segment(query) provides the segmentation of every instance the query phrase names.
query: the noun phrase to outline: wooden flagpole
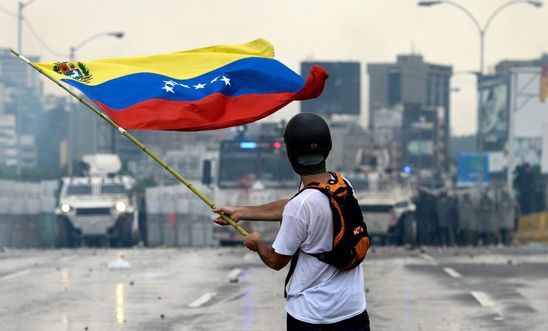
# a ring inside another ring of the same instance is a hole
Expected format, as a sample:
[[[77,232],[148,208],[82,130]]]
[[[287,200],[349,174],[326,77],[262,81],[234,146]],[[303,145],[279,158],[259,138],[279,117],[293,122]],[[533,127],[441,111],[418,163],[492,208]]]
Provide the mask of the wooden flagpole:
[[[69,89],[56,79],[30,61],[24,56],[13,50],[10,50],[14,55],[28,64],[33,68],[51,80],[95,113],[132,142],[161,166],[187,187],[189,189],[212,209],[216,209],[217,207],[214,203],[187,180],[136,138],[102,112],[89,102],[79,95]],[[248,236],[249,234],[243,227],[227,215],[220,213],[219,215],[236,230],[244,236]]]

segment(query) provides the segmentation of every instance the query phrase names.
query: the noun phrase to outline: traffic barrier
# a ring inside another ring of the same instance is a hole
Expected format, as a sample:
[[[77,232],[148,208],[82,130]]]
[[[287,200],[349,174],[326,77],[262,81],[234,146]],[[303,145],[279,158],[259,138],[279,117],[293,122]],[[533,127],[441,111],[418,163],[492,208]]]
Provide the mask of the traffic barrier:
[[[210,220],[214,217],[209,207],[198,199],[189,189],[181,185],[176,185],[172,186],[162,186],[147,188],[145,193],[146,199],[146,237],[148,246],[213,246],[216,242],[213,238],[213,224]],[[200,191],[207,195],[212,196],[212,190],[198,182],[195,185]]]
[[[22,182],[7,180],[0,180],[0,246],[20,248],[41,247],[53,247],[55,232],[55,217],[53,213],[55,206],[55,194],[58,185],[56,181],[45,181],[36,183],[32,182]]]
[[[186,247],[191,246],[196,247],[213,246],[217,242],[213,240],[213,223],[209,219],[190,214],[180,214],[170,213],[168,214],[147,214],[147,227],[146,231],[147,237],[147,245],[152,247],[157,246],[173,246]]]
[[[540,212],[542,213],[537,213],[521,216],[518,221],[518,227],[514,237],[518,241],[523,243],[534,242],[548,242],[548,212]]]

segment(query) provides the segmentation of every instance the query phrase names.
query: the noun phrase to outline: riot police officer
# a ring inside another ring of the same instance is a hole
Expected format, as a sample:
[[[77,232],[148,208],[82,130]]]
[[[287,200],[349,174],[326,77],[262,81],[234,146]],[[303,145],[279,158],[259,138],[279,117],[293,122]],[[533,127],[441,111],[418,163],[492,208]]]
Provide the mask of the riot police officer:
[[[516,203],[510,194],[507,190],[503,190],[500,195],[497,206],[497,217],[499,221],[500,225],[500,234],[501,242],[505,245],[509,245],[512,241],[512,234],[514,230],[515,208]]]
[[[495,204],[487,192],[483,192],[481,195],[478,208],[478,215],[480,226],[480,236],[484,245],[489,245],[498,243],[498,223],[497,216],[495,210]]]
[[[436,202],[437,223],[438,227],[438,243],[443,246],[448,245],[454,245],[454,238],[452,229],[453,227],[453,201],[446,192],[441,192]]]
[[[464,193],[462,197],[458,201],[458,215],[459,219],[458,224],[458,233],[459,243],[463,245],[473,245],[477,244],[478,223],[475,211],[475,206],[471,198],[469,193]]]

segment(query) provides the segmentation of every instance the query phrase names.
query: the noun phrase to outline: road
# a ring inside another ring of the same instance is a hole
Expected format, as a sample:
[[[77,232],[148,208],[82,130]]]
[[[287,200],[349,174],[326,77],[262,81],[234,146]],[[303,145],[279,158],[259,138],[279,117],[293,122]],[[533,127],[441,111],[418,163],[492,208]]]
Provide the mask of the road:
[[[282,286],[286,271],[275,272],[264,267],[258,257],[242,247],[227,248],[98,249],[56,250],[0,250],[0,326],[1,330],[204,330],[285,330]],[[435,248],[409,249],[393,247],[380,247],[371,250],[365,263],[367,302],[373,330],[548,330],[548,249],[542,246],[516,247],[472,248]]]

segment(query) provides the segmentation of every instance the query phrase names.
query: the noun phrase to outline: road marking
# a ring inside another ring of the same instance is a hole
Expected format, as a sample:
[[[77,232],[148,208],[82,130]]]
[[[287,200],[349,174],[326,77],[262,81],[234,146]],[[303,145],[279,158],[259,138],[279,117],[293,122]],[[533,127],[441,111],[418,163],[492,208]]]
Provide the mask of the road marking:
[[[203,306],[205,304],[215,297],[218,294],[215,292],[211,292],[203,294],[201,297],[200,297],[188,305],[188,307],[195,308]]]
[[[444,268],[444,271],[448,274],[453,278],[461,278],[462,276],[461,274],[454,269],[452,268]]]
[[[27,274],[30,272],[27,268],[26,270],[19,271],[11,274],[6,275],[2,277],[0,277],[0,280],[4,280],[11,279]]]
[[[504,321],[504,316],[502,312],[496,307],[495,308],[495,303],[494,301],[487,293],[479,291],[470,291],[471,295],[479,302],[481,306],[485,307],[489,307],[493,309],[493,311],[498,315],[494,317],[493,318],[494,321]]]
[[[486,307],[493,307],[495,306],[494,302],[487,293],[479,291],[470,291],[471,295],[479,302],[481,306]]]
[[[239,278],[240,273],[241,275],[242,269],[238,268],[234,268],[236,269],[232,269],[232,270],[227,276],[230,282],[238,282]]]

